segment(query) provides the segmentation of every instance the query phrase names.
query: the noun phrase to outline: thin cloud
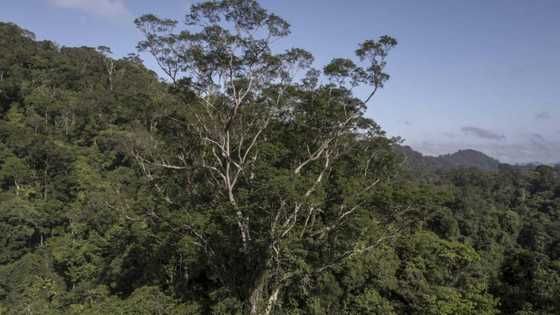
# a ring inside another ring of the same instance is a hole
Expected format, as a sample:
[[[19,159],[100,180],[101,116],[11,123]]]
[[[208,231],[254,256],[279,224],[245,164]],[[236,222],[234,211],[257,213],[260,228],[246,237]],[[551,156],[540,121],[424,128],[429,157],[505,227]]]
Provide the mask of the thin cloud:
[[[505,140],[505,136],[501,134],[496,133],[490,130],[472,126],[466,126],[461,128],[461,131],[465,134],[473,136],[478,138],[492,140]]]
[[[546,141],[543,135],[536,133],[532,134],[531,137],[532,141],[540,143],[546,142]]]
[[[540,120],[547,120],[552,118],[552,115],[548,112],[540,112],[535,115],[535,119]]]
[[[56,7],[68,9],[76,9],[91,14],[106,17],[113,17],[129,16],[130,13],[126,5],[126,0],[47,0],[50,4]]]
[[[532,147],[534,151],[541,152],[543,155],[550,156],[554,150],[554,144],[553,144],[549,142],[540,134],[532,134],[530,137],[530,143],[531,149]]]

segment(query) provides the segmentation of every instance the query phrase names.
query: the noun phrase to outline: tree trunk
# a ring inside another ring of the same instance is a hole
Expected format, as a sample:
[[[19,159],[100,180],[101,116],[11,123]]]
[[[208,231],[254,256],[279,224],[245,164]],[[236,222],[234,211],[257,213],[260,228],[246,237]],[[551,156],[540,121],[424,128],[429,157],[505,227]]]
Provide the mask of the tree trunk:
[[[45,167],[44,174],[44,192],[43,199],[46,200],[47,200],[48,186],[48,162]]]
[[[281,288],[280,284],[273,283],[269,271],[265,269],[258,278],[251,292],[249,297],[250,315],[269,315],[272,311],[274,307],[277,303]]]

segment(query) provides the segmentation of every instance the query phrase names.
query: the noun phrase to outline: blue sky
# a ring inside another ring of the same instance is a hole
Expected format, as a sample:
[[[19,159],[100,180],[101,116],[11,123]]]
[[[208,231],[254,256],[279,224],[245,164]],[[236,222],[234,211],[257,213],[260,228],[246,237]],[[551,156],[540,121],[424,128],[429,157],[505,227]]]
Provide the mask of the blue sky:
[[[288,20],[292,25],[292,35],[278,45],[285,47],[301,47],[313,52],[319,66],[334,57],[350,56],[361,41],[387,34],[399,39],[399,46],[390,54],[388,70],[392,78],[369,106],[367,115],[379,122],[389,134],[403,137],[410,146],[426,154],[450,153],[463,148],[474,148],[507,162],[560,162],[560,21],[560,0],[492,0],[466,0],[462,1],[430,0],[419,1],[411,0],[262,0],[262,5]],[[41,39],[49,39],[65,46],[110,46],[118,57],[135,51],[135,45],[142,38],[132,24],[133,18],[148,12],[181,20],[192,0],[28,0],[24,1],[4,0],[0,2],[0,20],[14,22],[34,32]],[[145,55],[146,65],[153,67],[153,62]],[[357,91],[365,95],[368,91]]]

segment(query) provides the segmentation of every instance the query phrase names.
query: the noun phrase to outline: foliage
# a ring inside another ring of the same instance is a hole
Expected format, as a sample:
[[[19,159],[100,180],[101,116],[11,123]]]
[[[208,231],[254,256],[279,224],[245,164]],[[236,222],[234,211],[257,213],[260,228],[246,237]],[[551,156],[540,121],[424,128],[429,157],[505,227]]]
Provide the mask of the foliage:
[[[385,70],[388,54],[397,42],[388,35],[359,44],[355,59],[336,58],[320,70],[312,68],[313,56],[300,48],[275,53],[272,41],[289,35],[289,24],[251,0],[228,0],[197,3],[188,11],[185,30],[177,31],[178,22],[147,15],[135,20],[145,37],[137,47],[153,55],[169,79],[163,81],[145,67],[137,54],[114,60],[108,47],[59,47],[50,41],[37,41],[31,33],[12,24],[0,23],[0,265],[0,314],[500,314],[557,314],[560,309],[560,169],[545,166],[529,170],[503,166],[493,172],[470,169],[412,172],[399,166],[401,156],[392,150],[398,139],[388,138],[380,126],[365,115],[366,105],[389,77]],[[357,98],[352,90],[361,84],[372,91],[364,101]]]

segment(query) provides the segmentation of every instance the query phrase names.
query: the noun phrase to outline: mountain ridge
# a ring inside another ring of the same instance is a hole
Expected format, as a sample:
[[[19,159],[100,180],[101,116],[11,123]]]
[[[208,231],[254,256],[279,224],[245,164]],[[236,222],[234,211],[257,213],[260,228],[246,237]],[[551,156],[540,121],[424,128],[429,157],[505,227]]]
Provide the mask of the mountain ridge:
[[[413,149],[412,147],[399,145],[394,147],[396,151],[404,156],[404,163],[406,167],[418,170],[443,171],[460,168],[474,168],[486,171],[497,171],[501,165],[506,164],[482,152],[472,149],[462,149],[453,153],[434,156],[425,155]]]

